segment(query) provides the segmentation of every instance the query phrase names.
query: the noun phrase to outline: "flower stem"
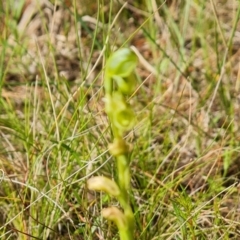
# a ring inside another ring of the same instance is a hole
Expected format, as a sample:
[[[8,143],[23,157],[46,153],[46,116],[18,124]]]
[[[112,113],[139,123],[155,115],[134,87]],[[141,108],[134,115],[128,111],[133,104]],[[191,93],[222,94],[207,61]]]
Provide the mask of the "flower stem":
[[[123,208],[126,219],[126,225],[127,227],[123,232],[120,228],[120,239],[123,240],[133,240],[133,235],[135,226],[135,222],[133,213],[130,205],[130,201],[128,191],[130,187],[130,174],[129,163],[128,154],[123,154],[125,155],[120,155],[116,157],[117,162],[118,176],[118,183],[120,190],[121,194],[119,198],[119,200]]]

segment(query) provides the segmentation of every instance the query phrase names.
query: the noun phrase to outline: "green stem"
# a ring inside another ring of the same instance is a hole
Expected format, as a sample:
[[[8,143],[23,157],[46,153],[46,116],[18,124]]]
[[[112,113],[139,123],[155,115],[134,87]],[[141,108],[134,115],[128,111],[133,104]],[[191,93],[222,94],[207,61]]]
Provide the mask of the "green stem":
[[[110,94],[111,96],[113,89],[113,81],[111,77],[110,77],[106,74],[104,82],[105,93],[108,94]]]
[[[117,156],[116,158],[117,158],[118,175],[119,187],[123,190],[127,191],[130,187],[130,176],[129,161],[127,156],[127,152],[126,154]]]
[[[123,230],[120,229],[119,231],[120,239],[123,240],[134,240],[133,235],[133,233],[132,229],[128,228],[129,229]]]
[[[123,230],[119,228],[120,232],[120,239],[123,240],[133,240],[133,236],[135,224],[134,215],[131,208],[129,198],[128,190],[130,187],[130,175],[129,162],[127,154],[125,155],[120,155],[116,157],[117,162],[118,174],[118,184],[121,192],[121,196],[119,200],[124,210],[124,215],[126,216],[127,224],[127,228]]]

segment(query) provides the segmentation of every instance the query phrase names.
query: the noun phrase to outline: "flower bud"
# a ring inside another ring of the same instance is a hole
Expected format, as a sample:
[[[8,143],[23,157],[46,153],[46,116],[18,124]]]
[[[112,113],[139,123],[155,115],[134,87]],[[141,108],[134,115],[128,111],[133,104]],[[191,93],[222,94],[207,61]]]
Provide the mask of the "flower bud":
[[[112,207],[114,206],[107,208],[106,208],[102,210],[102,216],[109,220],[114,222],[117,226],[120,229],[118,230],[126,229],[127,225],[126,217],[124,215],[117,207]]]
[[[88,189],[98,191],[103,191],[110,195],[114,196],[116,197],[120,195],[120,190],[117,184],[112,180],[106,177],[102,176],[97,176],[99,177],[94,177],[88,180],[87,183]]]

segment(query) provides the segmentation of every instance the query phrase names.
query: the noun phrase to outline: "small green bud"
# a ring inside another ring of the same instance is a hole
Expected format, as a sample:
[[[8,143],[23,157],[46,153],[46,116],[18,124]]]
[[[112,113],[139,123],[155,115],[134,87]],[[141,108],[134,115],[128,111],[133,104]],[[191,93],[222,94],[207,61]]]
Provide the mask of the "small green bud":
[[[106,193],[115,197],[119,196],[120,194],[120,190],[117,184],[112,180],[106,177],[102,176],[97,176],[99,177],[94,177],[90,179],[87,181],[87,185],[89,190],[101,191],[106,192]]]
[[[102,216],[109,220],[109,221],[113,221],[117,226],[120,231],[123,230],[125,230],[127,227],[127,221],[125,215],[116,207],[112,207],[106,208],[102,210]]]

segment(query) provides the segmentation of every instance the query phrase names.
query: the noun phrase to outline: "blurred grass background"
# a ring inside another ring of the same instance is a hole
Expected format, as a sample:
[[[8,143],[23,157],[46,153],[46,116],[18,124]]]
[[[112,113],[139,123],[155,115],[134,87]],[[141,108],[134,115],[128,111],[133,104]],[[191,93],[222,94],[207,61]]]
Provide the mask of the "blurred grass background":
[[[116,202],[103,194],[89,192],[86,188],[86,179],[93,175],[115,176],[115,164],[107,150],[111,135],[104,110],[102,81],[104,74],[105,59],[115,50],[123,46],[132,48],[139,57],[139,65],[136,71],[139,87],[130,100],[134,105],[138,122],[134,129],[126,136],[133,145],[131,166],[133,191],[131,195],[137,226],[135,238],[144,240],[161,239],[240,239],[239,188],[240,169],[239,156],[240,81],[239,66],[240,3],[233,0],[167,0],[111,1],[71,0],[60,1],[48,0],[2,0],[0,4],[0,94],[0,239],[90,239],[118,239],[117,230],[114,225],[108,224],[100,215],[101,209]]]

